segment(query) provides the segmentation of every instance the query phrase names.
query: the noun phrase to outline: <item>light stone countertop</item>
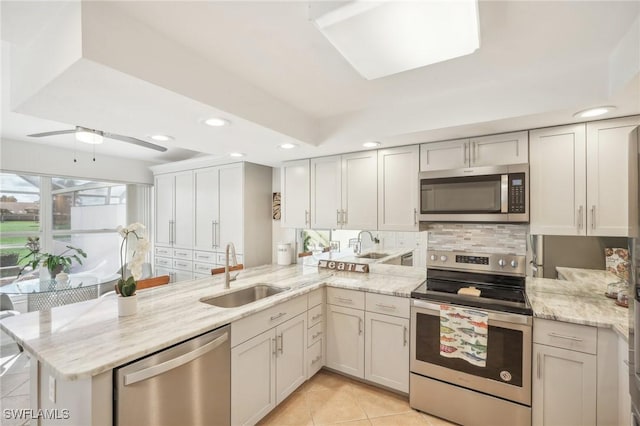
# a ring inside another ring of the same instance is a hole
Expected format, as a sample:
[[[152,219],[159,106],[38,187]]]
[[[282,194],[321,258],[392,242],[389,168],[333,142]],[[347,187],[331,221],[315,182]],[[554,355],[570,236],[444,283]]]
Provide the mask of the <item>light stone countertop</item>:
[[[116,295],[55,308],[49,311],[37,311],[0,320],[0,328],[22,345],[26,351],[51,369],[57,377],[67,380],[88,378],[252,314],[326,285],[336,287],[407,297],[425,278],[424,269],[402,266],[373,264],[369,274],[339,272],[300,265],[285,266],[267,265],[243,270],[227,291],[223,287],[223,275],[176,283],[138,291],[138,313],[128,317],[118,317]],[[257,283],[266,283],[280,287],[289,287],[290,290],[241,307],[226,309],[204,304],[199,300],[253,285]]]
[[[313,266],[317,265],[319,259],[333,260],[347,262],[373,265],[374,264],[378,265],[385,264],[394,260],[405,254],[410,253],[415,249],[413,248],[388,248],[376,247],[362,251],[361,255],[357,255],[350,249],[343,250],[339,252],[326,252],[316,256],[309,256],[305,257],[303,263],[307,266]],[[360,256],[365,256],[369,253],[380,253],[388,255],[377,259],[372,259]]]
[[[558,276],[566,279],[527,278],[527,294],[532,306],[535,317],[599,327],[610,327],[627,340],[629,331],[628,316],[628,309],[616,305],[613,299],[606,298],[604,294],[609,283],[619,281],[618,277],[605,271],[574,268],[557,267]]]

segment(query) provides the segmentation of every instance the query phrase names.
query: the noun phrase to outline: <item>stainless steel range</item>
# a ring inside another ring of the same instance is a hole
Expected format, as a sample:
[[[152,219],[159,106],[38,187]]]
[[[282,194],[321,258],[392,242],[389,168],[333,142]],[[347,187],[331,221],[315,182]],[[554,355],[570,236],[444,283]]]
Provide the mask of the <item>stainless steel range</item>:
[[[457,252],[441,252],[429,251],[427,261],[427,281],[412,292],[411,325],[410,403],[413,408],[465,425],[531,425],[531,378],[532,310],[525,293],[525,256],[519,256]],[[453,327],[449,317],[462,319],[457,321],[458,328]],[[467,325],[460,326],[460,321],[468,321]]]

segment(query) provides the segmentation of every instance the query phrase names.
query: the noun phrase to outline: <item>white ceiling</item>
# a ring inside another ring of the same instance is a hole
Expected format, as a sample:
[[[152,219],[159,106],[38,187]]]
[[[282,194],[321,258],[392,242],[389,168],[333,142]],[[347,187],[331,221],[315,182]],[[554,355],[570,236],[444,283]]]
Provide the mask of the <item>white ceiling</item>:
[[[454,138],[574,122],[573,112],[595,105],[616,104],[616,116],[640,113],[640,63],[623,83],[613,78],[616,71],[612,55],[623,40],[640,39],[640,3],[630,1],[480,2],[480,49],[474,54],[368,82],[359,75],[308,20],[308,2],[170,1],[88,2],[82,4],[82,53],[78,60],[19,105],[13,105],[9,98],[11,56],[8,50],[31,50],[58,15],[66,13],[64,3],[2,2],[2,137],[33,142],[26,134],[69,128],[77,124],[146,139],[153,133],[168,133],[175,137],[165,155],[111,140],[95,149],[102,153],[165,162],[200,154],[213,155],[225,162],[230,151],[246,152],[248,161],[274,165],[283,160],[361,150],[363,141],[380,140],[386,146]],[[215,129],[202,126],[201,119],[219,114],[233,121],[229,128]],[[70,147],[76,146],[70,135],[36,141]],[[276,146],[287,140],[299,143],[299,148],[285,153]],[[42,29],[27,32],[23,28]]]

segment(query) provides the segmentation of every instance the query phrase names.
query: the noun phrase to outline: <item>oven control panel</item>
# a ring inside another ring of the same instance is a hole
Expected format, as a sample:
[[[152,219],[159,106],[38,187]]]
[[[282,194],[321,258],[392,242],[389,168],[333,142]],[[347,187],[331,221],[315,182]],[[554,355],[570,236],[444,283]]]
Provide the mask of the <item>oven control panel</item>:
[[[462,252],[442,251],[428,251],[427,258],[427,268],[447,269],[474,272],[483,272],[497,274],[523,276],[526,274],[526,263],[525,256],[506,254],[497,254],[493,253],[489,254]]]

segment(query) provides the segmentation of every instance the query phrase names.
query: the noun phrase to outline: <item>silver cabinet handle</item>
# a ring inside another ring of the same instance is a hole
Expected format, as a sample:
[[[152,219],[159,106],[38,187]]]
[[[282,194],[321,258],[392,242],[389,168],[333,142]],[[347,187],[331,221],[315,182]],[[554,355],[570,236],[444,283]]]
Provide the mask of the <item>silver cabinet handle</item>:
[[[310,222],[310,216],[309,211],[305,209],[305,225],[311,225]]]
[[[343,211],[343,218],[342,225],[346,225],[348,222],[348,213],[346,209],[344,210]]]
[[[276,337],[279,337],[280,343],[279,351],[282,356],[283,352],[283,333]]]
[[[336,215],[336,217],[337,225],[341,225],[341,214],[340,209],[337,209],[336,212],[337,217]]]
[[[359,335],[362,335],[362,322],[363,322],[362,318],[359,318]]]
[[[407,338],[407,328],[405,325],[403,328],[403,346],[407,346],[408,341]]]
[[[272,321],[276,320],[286,315],[286,312],[281,312],[277,315],[273,316],[270,317],[271,322]]]
[[[211,221],[212,228],[211,237],[212,235],[212,240],[211,247],[213,248],[217,247],[215,245],[216,241],[215,230],[215,221]]]
[[[317,332],[316,334],[312,335],[312,340],[315,340],[316,339],[324,333],[321,331]]]
[[[337,296],[336,295],[335,299],[340,302],[345,303],[353,304],[353,300],[348,298],[344,298]]]
[[[124,384],[125,386],[149,379],[163,373],[181,366],[189,362],[218,347],[222,344],[227,341],[230,333],[226,332],[212,341],[192,351],[157,365],[133,372],[124,376]]]
[[[551,337],[557,338],[574,341],[577,342],[581,342],[584,340],[583,339],[572,336],[564,335],[553,332],[551,332],[547,334]]]
[[[583,225],[583,207],[584,206],[580,205],[578,211],[578,228],[579,230],[582,229]]]
[[[537,365],[537,376],[539,380],[541,377],[541,360],[540,353],[538,353],[537,356],[537,361],[536,359]]]
[[[344,209],[341,209],[341,225],[345,225],[346,223],[345,213]]]
[[[469,144],[465,143],[463,145],[463,162],[466,166],[467,162],[467,153],[468,145]]]
[[[316,363],[322,359],[322,357],[323,356],[319,355],[313,360],[312,359],[311,365],[315,364]]]
[[[386,309],[395,310],[397,309],[396,306],[392,305],[387,305],[379,303],[375,305],[382,309]]]
[[[414,208],[414,225],[417,225],[418,224],[417,215],[417,208]]]
[[[169,223],[169,242],[170,244],[174,244],[174,237],[173,239],[174,234],[173,230],[174,226],[174,222],[170,220]]]
[[[321,313],[319,314],[318,314],[312,317],[311,320],[311,321],[315,321],[317,319],[322,317],[322,313]]]
[[[596,223],[595,217],[595,213],[596,207],[594,204],[591,209],[591,228],[594,229],[595,229],[595,221]]]

